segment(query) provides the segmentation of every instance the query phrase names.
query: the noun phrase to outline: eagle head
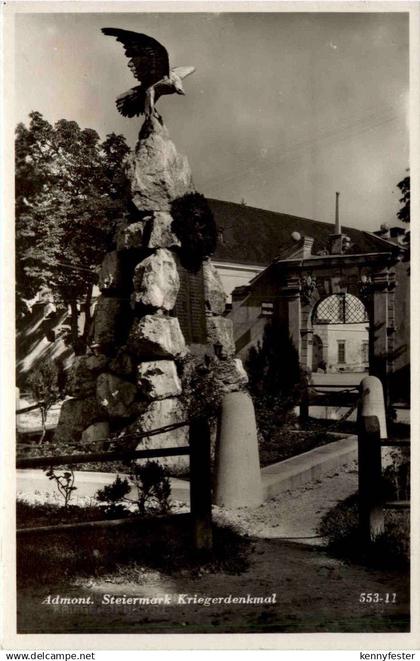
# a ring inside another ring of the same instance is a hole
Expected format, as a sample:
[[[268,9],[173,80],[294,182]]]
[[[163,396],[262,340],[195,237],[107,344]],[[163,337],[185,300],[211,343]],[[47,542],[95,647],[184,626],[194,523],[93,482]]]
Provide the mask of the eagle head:
[[[175,93],[182,95],[186,95],[183,87],[182,80],[173,70],[171,73],[171,77]]]
[[[178,84],[177,81],[174,86],[177,94],[184,95],[186,94],[183,87],[181,80]]]

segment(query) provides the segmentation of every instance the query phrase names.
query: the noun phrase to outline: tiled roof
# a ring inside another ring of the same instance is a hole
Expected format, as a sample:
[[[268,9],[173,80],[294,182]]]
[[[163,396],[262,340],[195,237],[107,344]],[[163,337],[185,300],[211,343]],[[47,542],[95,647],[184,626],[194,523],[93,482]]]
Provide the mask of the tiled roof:
[[[333,224],[260,209],[241,204],[212,199],[207,199],[213,212],[221,236],[213,259],[229,262],[263,265],[269,265],[276,257],[287,254],[297,245],[290,235],[295,231],[315,239],[312,251],[314,255],[327,248],[329,236],[335,231]],[[348,253],[354,254],[395,251],[395,245],[370,233],[353,228],[343,227],[342,232],[350,237],[352,244]]]

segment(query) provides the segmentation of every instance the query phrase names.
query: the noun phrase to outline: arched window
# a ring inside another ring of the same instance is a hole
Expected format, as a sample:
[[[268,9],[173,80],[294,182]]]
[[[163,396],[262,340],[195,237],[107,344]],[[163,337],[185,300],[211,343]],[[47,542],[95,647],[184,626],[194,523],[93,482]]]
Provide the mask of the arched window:
[[[319,325],[324,324],[356,324],[368,322],[368,317],[366,309],[362,301],[353,295],[346,293],[334,294],[320,301],[313,313],[313,324]]]

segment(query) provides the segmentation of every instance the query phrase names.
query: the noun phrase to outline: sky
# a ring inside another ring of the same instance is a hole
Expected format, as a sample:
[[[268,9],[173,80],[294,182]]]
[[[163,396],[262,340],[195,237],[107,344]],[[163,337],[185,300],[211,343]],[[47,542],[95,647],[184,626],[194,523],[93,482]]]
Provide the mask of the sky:
[[[196,189],[208,197],[237,202],[245,201],[248,205],[333,223],[336,191],[340,191],[340,217],[343,224],[372,231],[384,223],[398,225],[399,191],[396,187],[409,166],[408,109],[408,15],[404,13],[140,13],[132,13],[37,13],[16,15],[15,34],[16,69],[15,97],[16,121],[28,122],[28,112],[39,110],[51,123],[64,118],[96,130],[103,139],[110,132],[122,133],[134,147],[142,118],[127,119],[118,114],[114,98],[137,83],[129,69],[122,45],[99,31],[103,27],[118,27],[152,35],[168,49],[171,66],[194,65],[197,71],[183,82],[187,96],[161,97],[157,106],[179,151],[188,156]]]

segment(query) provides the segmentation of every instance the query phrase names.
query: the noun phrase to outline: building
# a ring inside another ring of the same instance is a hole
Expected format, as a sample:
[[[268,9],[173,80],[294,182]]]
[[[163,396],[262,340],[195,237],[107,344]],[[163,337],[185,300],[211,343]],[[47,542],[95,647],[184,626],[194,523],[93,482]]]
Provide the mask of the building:
[[[301,363],[310,370],[369,372],[379,376],[389,390],[389,397],[403,399],[409,398],[409,267],[402,241],[351,228],[331,224],[221,201],[209,200],[221,237],[213,261],[232,300],[226,312],[233,322],[238,356],[245,358],[251,346],[261,340],[268,318],[287,325],[291,337],[299,353]],[[253,276],[249,283],[245,282],[248,275]]]

